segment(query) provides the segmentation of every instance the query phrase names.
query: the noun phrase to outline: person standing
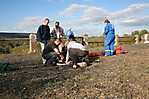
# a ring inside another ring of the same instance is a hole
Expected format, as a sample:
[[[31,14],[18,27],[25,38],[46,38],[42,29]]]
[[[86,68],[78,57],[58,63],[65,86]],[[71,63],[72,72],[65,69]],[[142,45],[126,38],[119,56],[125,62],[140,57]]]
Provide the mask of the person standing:
[[[104,29],[104,46],[105,52],[105,56],[112,56],[114,54],[114,50],[115,38],[115,33],[114,24],[113,26],[107,18],[104,22],[105,24],[106,22],[106,25]]]
[[[58,47],[60,52],[62,52],[62,50],[64,46],[64,44],[62,38],[64,35],[64,29],[60,26],[60,22],[56,21],[55,24],[55,26],[52,31],[51,34],[52,37],[55,38],[59,39],[61,43],[60,44]]]
[[[56,21],[55,23],[55,27],[53,29],[51,33],[51,36],[55,38],[60,39],[64,36],[64,31],[62,27],[60,26],[60,22]]]
[[[48,39],[49,41],[51,37],[50,34],[50,29],[48,25],[49,23],[49,19],[47,18],[46,17],[43,21],[42,25],[40,25],[37,31],[37,40],[40,44],[41,48],[41,51],[42,53],[45,47],[48,43]],[[43,58],[42,59],[44,65],[46,61],[44,58]]]

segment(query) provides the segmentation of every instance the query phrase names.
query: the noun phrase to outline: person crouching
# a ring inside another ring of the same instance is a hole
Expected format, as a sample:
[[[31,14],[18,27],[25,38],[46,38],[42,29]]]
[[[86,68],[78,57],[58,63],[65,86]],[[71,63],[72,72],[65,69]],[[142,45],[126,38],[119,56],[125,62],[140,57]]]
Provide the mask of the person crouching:
[[[50,43],[49,41],[46,47],[44,49],[42,55],[43,58],[46,59],[46,63],[44,64],[48,65],[46,64],[56,65],[56,63],[60,60],[58,59],[63,60],[64,58],[64,57],[60,52],[58,48],[59,44],[60,44],[60,40],[58,39],[54,40],[51,40]]]
[[[66,64],[69,64],[69,60],[73,61],[72,62],[73,68],[77,68],[78,66],[83,67],[84,65],[88,65],[87,64],[85,60],[87,60],[85,58],[88,54],[88,52],[85,48],[81,43],[76,42],[74,36],[73,35],[69,38],[69,42],[67,46],[66,62]],[[80,62],[82,63],[79,63]]]

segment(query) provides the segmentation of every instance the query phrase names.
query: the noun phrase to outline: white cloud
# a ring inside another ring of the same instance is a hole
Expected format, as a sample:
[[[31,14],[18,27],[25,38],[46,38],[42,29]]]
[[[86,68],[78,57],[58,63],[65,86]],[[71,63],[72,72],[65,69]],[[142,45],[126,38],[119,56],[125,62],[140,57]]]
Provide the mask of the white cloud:
[[[106,16],[116,25],[114,26],[119,28],[120,27],[125,29],[115,29],[119,32],[120,31],[124,32],[122,33],[126,32],[121,30],[127,29],[128,26],[129,28],[129,32],[131,29],[130,27],[141,26],[145,26],[149,25],[149,16],[143,17],[143,15],[140,15],[138,19],[137,15],[140,13],[149,8],[149,4],[145,3],[147,4],[133,4],[124,9],[118,11],[112,12],[109,11],[101,7],[85,5],[76,4],[72,4],[62,11],[60,14],[64,16],[64,20],[61,21],[63,27],[67,29],[69,28],[73,28],[77,33],[82,32],[93,33],[97,33],[102,31],[103,22]],[[41,24],[42,20],[43,17],[39,16],[34,16],[32,17],[27,17],[23,18],[20,22],[17,23],[16,30],[27,31],[36,31],[37,27]],[[77,14],[78,12],[80,16],[75,15],[73,14]],[[74,16],[76,17],[71,17]],[[49,0],[51,1],[53,0]]]
[[[149,16],[144,16],[146,17],[137,18],[133,18],[125,20],[124,20],[121,22],[120,23],[121,25],[128,26],[149,26]]]
[[[16,29],[23,30],[24,29],[28,29],[29,27],[29,29],[36,25],[42,24],[41,23],[42,21],[42,17],[36,16],[34,17],[26,17],[21,21],[17,23]]]
[[[121,10],[112,12],[101,7],[91,6],[88,5],[72,4],[67,8],[63,11],[62,10],[61,14],[66,15],[67,15],[66,19],[69,15],[70,17],[73,16],[73,15],[78,13],[81,15],[76,17],[75,19],[73,17],[72,19],[70,23],[72,23],[67,26],[72,26],[76,28],[79,28],[78,30],[83,30],[84,26],[85,25],[89,25],[91,27],[96,24],[100,25],[104,25],[102,24],[105,18],[106,17],[110,19],[115,25],[117,27],[116,25],[122,25],[119,27],[122,27],[126,29],[129,26],[134,26],[149,25],[149,21],[144,21],[148,19],[149,19],[149,17],[145,17],[141,18],[137,18],[137,14],[140,17],[141,14],[139,14],[145,11],[143,10],[147,10],[149,7],[149,3],[145,3],[147,4],[133,4],[128,6],[128,7]],[[133,17],[136,16],[136,18],[135,19],[131,18],[133,19],[130,18]],[[129,27],[129,31],[131,30]],[[120,31],[123,29],[119,29]],[[73,20],[75,20],[76,21],[72,21]],[[82,26],[82,29],[79,29],[81,28]],[[88,29],[87,29],[88,31],[90,30]],[[81,11],[82,13],[79,12]],[[141,16],[142,17],[143,15]],[[128,19],[129,18],[131,19]]]
[[[84,11],[83,15],[81,17],[82,20],[86,21],[90,21],[91,23],[91,21],[95,23],[100,21],[100,19],[102,19],[107,15],[108,11],[107,11],[102,8],[94,6],[89,6],[91,7],[87,7]]]
[[[139,13],[143,11],[145,11],[143,10],[149,8],[149,4],[133,4],[129,6],[125,9],[111,13],[109,16],[110,18],[111,16],[111,19],[123,18],[128,17],[132,15],[138,14]]]
[[[132,15],[138,14],[139,13],[143,11],[148,8],[149,8],[149,4],[133,4],[124,9],[114,12],[107,11],[106,9],[99,7],[93,6],[83,5],[75,4],[71,4],[70,6],[63,11],[62,10],[61,15],[71,16],[72,15],[76,13],[81,10],[84,13],[81,16],[82,19],[91,19],[95,20],[95,18],[99,18],[108,17],[111,19],[119,19],[131,16]]]
[[[60,15],[67,16],[69,16],[73,14],[82,9],[86,8],[86,5],[73,4],[72,3],[69,7],[64,10],[65,11],[60,12]]]
[[[103,21],[104,17],[107,16],[108,11],[107,11],[104,9],[99,7],[93,6],[84,5],[76,4],[71,4],[69,7],[64,10],[65,11],[60,12],[60,15],[62,15],[66,17],[66,16],[69,17],[67,16],[72,16],[74,14],[79,12],[80,10],[82,13],[82,15],[77,19],[81,22],[78,23],[94,22],[98,22],[99,20],[99,22]]]
[[[90,6],[92,7],[88,7],[88,8],[84,10],[84,16],[100,16],[98,15],[105,16],[107,13],[107,11],[102,8],[94,6]]]

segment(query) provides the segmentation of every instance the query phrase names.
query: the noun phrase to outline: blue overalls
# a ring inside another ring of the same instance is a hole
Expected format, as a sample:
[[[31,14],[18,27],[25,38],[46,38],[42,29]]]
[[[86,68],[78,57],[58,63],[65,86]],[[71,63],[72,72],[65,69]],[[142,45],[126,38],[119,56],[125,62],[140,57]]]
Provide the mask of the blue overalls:
[[[115,36],[115,31],[114,27],[111,23],[107,23],[104,30],[104,46],[105,52],[105,56],[111,56],[114,54],[114,50]]]

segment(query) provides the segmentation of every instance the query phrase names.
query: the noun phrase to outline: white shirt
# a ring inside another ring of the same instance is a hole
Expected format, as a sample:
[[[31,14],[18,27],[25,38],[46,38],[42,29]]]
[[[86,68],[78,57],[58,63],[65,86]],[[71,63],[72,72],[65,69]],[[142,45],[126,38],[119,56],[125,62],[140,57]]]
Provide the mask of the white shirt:
[[[69,48],[74,48],[82,50],[87,50],[84,48],[86,47],[81,44],[74,41],[70,41],[67,46],[67,50],[71,49]]]
[[[70,41],[67,46],[67,51],[66,58],[66,62],[68,62],[69,56],[69,49],[72,48],[79,49],[85,51],[86,50],[85,46],[84,46],[81,44],[74,41]]]

